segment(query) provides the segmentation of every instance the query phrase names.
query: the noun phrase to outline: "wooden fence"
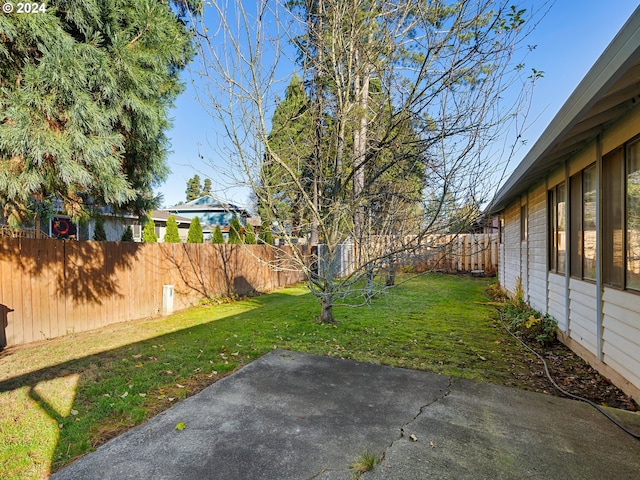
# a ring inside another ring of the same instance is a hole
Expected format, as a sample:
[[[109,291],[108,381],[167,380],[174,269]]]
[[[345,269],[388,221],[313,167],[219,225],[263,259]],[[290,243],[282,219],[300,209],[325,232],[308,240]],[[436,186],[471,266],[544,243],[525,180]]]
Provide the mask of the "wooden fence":
[[[459,234],[457,235],[448,235],[432,236],[423,241],[420,247],[410,253],[409,262],[422,270],[436,270],[450,273],[482,271],[489,276],[496,273],[498,265],[498,234]]]
[[[278,251],[265,246],[245,245],[146,244],[113,242],[81,242],[25,238],[0,238],[0,346],[22,344],[93,329],[113,323],[157,315],[161,311],[163,284],[174,285],[174,306],[176,310],[198,303],[202,298],[234,294],[242,295],[255,291],[262,292],[303,281],[303,274],[287,267],[287,254],[278,259]],[[275,270],[267,264],[281,261],[280,269]]]

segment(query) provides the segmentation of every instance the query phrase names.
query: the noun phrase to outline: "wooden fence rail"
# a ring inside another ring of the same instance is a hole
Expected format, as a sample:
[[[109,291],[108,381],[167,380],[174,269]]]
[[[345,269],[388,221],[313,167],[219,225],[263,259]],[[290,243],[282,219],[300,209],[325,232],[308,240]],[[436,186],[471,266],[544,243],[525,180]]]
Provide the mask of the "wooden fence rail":
[[[157,315],[161,311],[163,285],[174,285],[174,308],[178,310],[198,303],[202,298],[236,294],[241,295],[256,291],[268,291],[305,280],[302,273],[284,268],[276,270],[269,267],[268,263],[278,261],[278,251],[265,246],[244,245],[147,244],[112,242],[80,242],[25,238],[0,238],[0,346],[17,345],[93,329],[113,323]]]

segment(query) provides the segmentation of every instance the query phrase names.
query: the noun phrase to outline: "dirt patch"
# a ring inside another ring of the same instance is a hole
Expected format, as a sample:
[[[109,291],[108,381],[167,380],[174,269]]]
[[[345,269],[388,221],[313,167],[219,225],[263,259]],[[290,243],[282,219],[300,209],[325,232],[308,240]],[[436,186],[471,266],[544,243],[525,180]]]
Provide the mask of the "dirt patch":
[[[560,387],[569,393],[589,400],[595,404],[633,411],[638,411],[638,406],[633,399],[600,374],[580,357],[563,344],[558,341],[543,349],[533,347],[546,361],[552,378]],[[563,393],[556,389],[545,373],[543,362],[532,354],[526,353],[525,358],[529,366],[530,373],[517,373],[518,379],[528,390],[564,397]]]

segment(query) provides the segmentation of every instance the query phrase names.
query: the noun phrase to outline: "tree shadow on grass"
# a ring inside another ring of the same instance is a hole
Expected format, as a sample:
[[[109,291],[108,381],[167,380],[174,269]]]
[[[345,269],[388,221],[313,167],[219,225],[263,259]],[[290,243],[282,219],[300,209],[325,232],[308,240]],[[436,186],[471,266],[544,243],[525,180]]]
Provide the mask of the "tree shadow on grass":
[[[239,324],[251,325],[250,321],[267,321],[274,311],[268,310],[261,314],[259,309],[275,301],[279,308],[299,302],[299,298],[285,293],[275,293],[251,299],[254,306],[241,313],[187,327],[181,330],[152,337],[98,353],[94,353],[0,381],[0,394],[18,395],[26,387],[28,400],[38,406],[41,415],[45,415],[48,423],[58,425],[59,434],[49,462],[51,472],[56,471],[99,445],[171,406],[181,399],[194,394],[237,368],[270,351],[277,340],[277,332],[273,332],[273,338],[255,337],[251,326],[241,332]],[[61,407],[40,392],[52,388],[47,382],[57,382],[70,377],[76,378],[74,391],[67,392],[68,404]],[[84,347],[80,334],[76,340],[80,352]],[[9,348],[3,357],[9,356],[19,348]],[[15,476],[24,476],[25,472],[11,472]],[[6,412],[5,419],[10,422],[11,412]],[[37,472],[44,476],[50,471]]]

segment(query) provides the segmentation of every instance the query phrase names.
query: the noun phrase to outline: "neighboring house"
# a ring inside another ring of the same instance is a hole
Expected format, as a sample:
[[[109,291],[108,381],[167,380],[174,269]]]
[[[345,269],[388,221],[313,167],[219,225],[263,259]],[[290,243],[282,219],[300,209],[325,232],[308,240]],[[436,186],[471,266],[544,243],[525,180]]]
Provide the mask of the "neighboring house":
[[[96,221],[93,217],[87,224],[74,224],[67,215],[56,215],[49,222],[41,225],[41,230],[52,238],[62,239],[93,240],[95,232]],[[144,218],[140,219],[137,215],[114,213],[106,206],[101,212],[107,241],[120,241],[127,226],[132,228],[134,242],[142,242],[142,235],[144,227]],[[163,242],[168,217],[171,213],[160,210],[154,210],[149,213],[155,225],[155,232],[158,237],[158,242]],[[189,226],[192,219],[175,215],[181,241],[186,242]]]
[[[624,391],[640,402],[640,107],[640,7],[634,13],[573,93],[533,147],[495,197],[488,210],[500,216],[499,280],[502,286],[513,293],[520,278],[527,302],[536,309],[552,316],[558,321],[560,339]]]
[[[187,218],[190,220],[197,216],[202,226],[204,236],[205,240],[210,238],[216,226],[220,226],[226,240],[228,233],[230,221],[234,216],[238,218],[242,226],[246,226],[250,214],[244,209],[233,204],[220,201],[212,196],[207,195],[183,204],[177,205],[164,209],[164,211]]]
[[[151,213],[151,217],[155,225],[155,232],[158,237],[158,242],[163,242],[166,231],[167,219],[172,213],[162,210],[153,210]],[[182,242],[186,242],[191,219],[178,215],[174,215],[178,226],[179,235]],[[134,228],[134,237],[136,232]],[[143,235],[140,231],[140,237]],[[145,228],[143,224],[141,228]]]

